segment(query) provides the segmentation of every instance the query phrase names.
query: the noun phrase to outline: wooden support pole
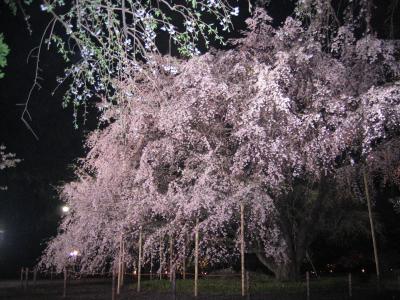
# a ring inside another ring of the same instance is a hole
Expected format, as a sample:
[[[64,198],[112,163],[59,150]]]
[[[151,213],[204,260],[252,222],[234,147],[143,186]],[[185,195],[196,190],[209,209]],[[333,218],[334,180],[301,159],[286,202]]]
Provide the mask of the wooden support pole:
[[[137,288],[137,292],[140,292],[141,288],[141,274],[142,256],[142,228],[140,227],[139,231],[139,235],[138,252],[138,269]]]
[[[115,287],[116,283],[116,269],[117,268],[113,267],[112,272],[112,300],[115,300],[116,298],[116,291]]]
[[[122,236],[121,234],[120,243],[119,251],[118,262],[118,270],[117,287],[117,295],[121,294],[120,293],[121,283],[121,273],[122,255]]]
[[[306,280],[307,296],[307,300],[310,300],[310,280],[309,273],[307,270],[306,275]]]
[[[21,272],[20,277],[21,289],[24,285],[24,267],[21,267]]]
[[[150,270],[149,279],[152,280],[153,278],[153,251],[151,248],[150,255]]]
[[[33,284],[36,285],[37,275],[37,268],[34,268],[33,273]]]
[[[24,288],[26,289],[28,285],[29,272],[29,268],[27,266],[25,269],[25,283]]]
[[[67,297],[66,296],[67,284],[67,269],[65,266],[63,271],[64,275],[63,290],[63,298]]]
[[[195,234],[195,269],[194,292],[194,296],[197,297],[198,295],[198,272],[199,254],[199,221],[197,217],[196,221]]]
[[[121,265],[121,288],[124,284],[125,270],[125,244],[123,240],[122,242],[122,248]]]
[[[50,271],[50,280],[53,280],[53,268],[51,268]]]
[[[176,298],[176,275],[175,268],[172,272],[172,276],[171,274],[172,280],[172,289],[173,299],[175,300]]]
[[[182,279],[185,280],[186,280],[186,244],[187,240],[186,237],[184,243],[183,247],[183,251],[182,264]]]
[[[309,255],[308,251],[306,249],[306,257],[310,263],[311,266],[316,276],[316,278],[319,278],[317,271],[312,261],[310,256]]]
[[[371,203],[368,186],[367,174],[365,168],[363,171],[363,175],[365,191],[366,198],[367,202],[368,210],[370,225],[371,232],[373,245],[375,264],[376,268],[377,280],[378,287],[379,289],[380,279],[380,273],[379,262],[377,246],[375,234],[374,223],[372,215]]]
[[[250,275],[248,271],[246,271],[246,290],[247,300],[251,299],[250,298]]]
[[[241,253],[241,289],[242,297],[246,296],[245,295],[245,250],[244,231],[244,205],[242,202],[240,205],[240,235],[241,245],[240,249]]]
[[[172,235],[170,235],[169,240],[169,276],[170,282],[172,282],[173,262],[173,239]]]
[[[352,275],[350,272],[348,275],[348,288],[349,296],[351,299],[352,295]]]
[[[160,263],[159,272],[159,278],[161,281],[162,277],[162,273],[163,257],[163,248],[162,250],[163,239],[161,235],[160,237],[159,254],[159,265]]]

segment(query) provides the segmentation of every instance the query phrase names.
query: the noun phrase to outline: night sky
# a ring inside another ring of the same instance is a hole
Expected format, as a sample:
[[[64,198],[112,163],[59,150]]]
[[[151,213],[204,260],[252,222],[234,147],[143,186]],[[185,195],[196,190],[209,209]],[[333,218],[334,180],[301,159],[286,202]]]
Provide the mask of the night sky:
[[[39,5],[34,5],[27,10],[33,32],[30,36],[21,13],[14,17],[1,1],[0,8],[0,32],[4,33],[5,39],[11,50],[5,70],[6,77],[0,80],[0,144],[5,143],[8,151],[15,153],[23,160],[17,167],[0,173],[0,185],[4,184],[8,186],[8,191],[0,191],[0,228],[6,232],[0,243],[0,277],[17,277],[19,268],[23,266],[33,267],[44,247],[44,242],[56,233],[58,223],[61,217],[61,203],[57,196],[56,187],[73,178],[72,164],[86,152],[83,146],[84,137],[87,132],[96,127],[95,112],[91,112],[88,124],[80,126],[77,130],[73,128],[73,120],[71,108],[63,109],[61,105],[63,89],[58,90],[53,97],[51,94],[56,84],[56,77],[62,74],[65,65],[54,49],[42,52],[41,65],[42,88],[34,92],[31,99],[29,109],[32,119],[31,126],[39,137],[38,141],[20,119],[23,108],[17,103],[24,103],[33,82],[35,60],[31,58],[27,64],[27,57],[30,50],[38,45],[43,31],[49,20],[45,13],[40,12]],[[294,8],[289,1],[281,1],[279,6],[272,6],[272,14],[276,19],[277,25]],[[390,210],[384,204],[381,210],[388,216],[387,221],[392,222],[391,227],[398,227],[399,223],[394,214],[386,212]],[[395,244],[395,240],[400,234],[398,229],[388,235],[389,247]],[[370,255],[372,248],[368,241],[363,241],[359,247],[365,247],[365,255]],[[244,29],[244,16],[236,21],[237,29]],[[327,246],[322,242],[314,246],[326,252]],[[328,257],[336,254],[326,253]]]
[[[26,25],[21,15],[13,16],[1,1],[0,16],[0,27],[11,50],[5,70],[6,76],[0,82],[0,143],[4,143],[9,151],[17,154],[23,161],[15,168],[2,172],[0,181],[8,186],[8,192],[0,191],[0,225],[5,232],[3,239],[0,243],[0,276],[13,276],[20,266],[33,266],[43,247],[42,243],[50,236],[56,233],[57,224],[60,219],[60,205],[55,188],[59,184],[72,178],[71,164],[79,157],[83,155],[83,137],[86,131],[90,129],[90,125],[74,130],[72,122],[72,113],[70,109],[63,109],[61,105],[62,90],[51,96],[56,83],[56,76],[62,74],[64,64],[54,50],[44,52],[41,59],[42,89],[33,93],[29,110],[32,117],[31,125],[40,140],[37,140],[20,119],[22,108],[16,104],[25,102],[34,77],[34,58],[27,63],[27,57],[30,50],[38,45],[42,32],[48,21],[47,16],[41,12],[37,5],[26,11],[30,15],[33,34],[29,35]]]

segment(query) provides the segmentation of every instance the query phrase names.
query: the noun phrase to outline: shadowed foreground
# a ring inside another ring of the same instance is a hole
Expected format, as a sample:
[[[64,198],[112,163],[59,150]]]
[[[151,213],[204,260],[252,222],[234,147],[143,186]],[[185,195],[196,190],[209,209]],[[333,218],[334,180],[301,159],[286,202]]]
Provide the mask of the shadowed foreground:
[[[240,296],[240,289],[237,280],[227,279],[204,279],[199,282],[199,295],[196,299],[191,292],[194,283],[190,280],[177,280],[175,296],[172,291],[170,281],[164,280],[142,281],[142,293],[136,293],[136,285],[131,283],[125,285],[117,299],[135,299],[146,300],[155,299],[176,300],[197,299],[201,300],[206,299],[224,300],[233,299],[248,299],[261,300],[266,299],[299,300],[307,299],[305,283],[280,283],[273,281],[255,281],[250,288],[252,293],[244,298]],[[63,290],[63,280],[39,280],[35,286],[31,281],[26,289],[22,288],[19,281],[6,281],[0,282],[0,299],[20,300],[25,299],[38,300],[49,299],[112,299],[111,279],[80,279],[68,281],[66,298],[62,298]],[[327,278],[317,281],[311,282],[310,289],[310,300],[319,299],[330,299],[334,300],[341,299],[371,300],[376,299],[400,300],[400,292],[397,281],[386,282],[380,293],[376,291],[374,284],[370,282],[359,282],[354,285],[351,299],[348,294],[348,287],[343,277]]]

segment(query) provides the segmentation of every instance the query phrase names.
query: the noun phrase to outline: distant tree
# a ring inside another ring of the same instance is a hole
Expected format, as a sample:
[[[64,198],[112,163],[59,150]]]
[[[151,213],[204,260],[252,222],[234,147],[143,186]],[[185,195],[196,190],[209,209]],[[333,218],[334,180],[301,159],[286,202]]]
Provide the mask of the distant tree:
[[[6,148],[4,145],[0,145],[0,171],[2,171],[5,169],[15,167],[21,160],[17,158],[15,154],[6,152]],[[0,186],[0,190],[7,190],[7,186]]]
[[[21,159],[17,159],[15,154],[6,152],[6,148],[5,146],[1,144],[0,147],[0,171],[1,171],[7,168],[15,167],[18,162],[19,164],[20,160]],[[0,33],[0,78],[1,80],[4,76],[3,68],[7,65],[7,60],[6,58],[9,53],[9,49],[7,45],[4,41],[3,35],[4,34]],[[1,186],[0,184],[0,190],[7,190],[7,186]]]
[[[21,1],[13,0],[3,0],[4,4],[8,6],[10,10],[13,15],[17,14],[18,7],[24,16],[27,26],[28,30],[31,31],[29,22],[28,21],[29,18],[26,16],[23,6],[22,8],[22,4],[23,2],[26,6],[27,5],[31,4],[33,0],[25,0]],[[8,46],[4,40],[3,33],[0,33],[0,79],[4,77],[5,73],[4,75],[3,69],[7,64],[7,60],[6,58],[10,51],[9,47]]]
[[[7,44],[5,43],[4,38],[2,33],[0,33],[0,79],[4,77],[5,74],[4,74],[3,70],[4,68],[7,64],[7,56],[9,53],[9,48]]]

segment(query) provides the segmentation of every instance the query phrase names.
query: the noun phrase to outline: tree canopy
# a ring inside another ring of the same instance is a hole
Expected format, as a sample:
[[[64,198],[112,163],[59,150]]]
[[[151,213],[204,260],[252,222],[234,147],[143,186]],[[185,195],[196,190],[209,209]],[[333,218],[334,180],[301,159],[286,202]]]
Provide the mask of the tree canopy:
[[[336,180],[335,175],[344,167],[368,160],[377,145],[397,135],[400,118],[399,60],[395,58],[399,47],[395,41],[378,39],[372,32],[358,37],[356,28],[345,22],[333,33],[318,27],[325,12],[316,9],[308,24],[302,22],[304,14],[289,18],[278,28],[271,26],[271,18],[259,8],[248,22],[249,31],[245,38],[234,41],[234,50],[216,51],[184,61],[167,56],[152,55],[153,64],[139,64],[146,72],[136,73],[114,83],[119,100],[110,107],[107,97],[101,101],[103,127],[91,134],[87,140],[88,154],[76,168],[77,180],[61,187],[61,196],[72,209],[62,222],[59,235],[51,240],[42,259],[43,265],[62,267],[69,262],[71,249],[78,249],[82,271],[111,267],[122,235],[129,251],[126,259],[129,264],[135,264],[136,240],[140,227],[145,233],[144,253],[147,260],[160,246],[160,237],[172,236],[175,249],[187,249],[177,253],[173,259],[177,265],[184,256],[192,256],[191,249],[183,246],[193,233],[196,219],[200,221],[202,257],[210,264],[223,261],[237,254],[238,208],[242,202],[246,207],[246,236],[248,249],[257,249],[273,268],[304,257],[305,253],[289,254],[293,245],[286,239],[278,204],[292,193],[297,183],[302,181],[313,182],[303,198],[313,204],[310,217],[305,220],[304,228],[308,228],[325,196],[326,183]],[[137,65],[129,65],[128,73],[135,72]],[[310,2],[302,1],[297,9],[303,13],[302,6]],[[276,268],[275,273],[290,272]]]
[[[35,79],[32,88],[40,87],[40,59],[43,48],[53,45],[62,56],[68,65],[63,75],[58,78],[59,85],[66,83],[69,87],[65,95],[63,105],[73,105],[75,126],[77,126],[78,111],[81,107],[85,121],[87,104],[102,97],[106,99],[109,106],[118,102],[120,97],[116,93],[115,83],[144,71],[143,62],[148,66],[154,65],[154,57],[161,52],[168,53],[176,51],[183,57],[190,57],[200,53],[200,45],[208,47],[211,39],[224,43],[221,32],[232,30],[232,18],[239,14],[238,1],[216,0],[195,0],[173,1],[163,0],[151,1],[147,0],[135,1],[130,0],[106,1],[95,0],[85,1],[43,0],[40,9],[50,15],[51,19],[43,33],[40,43],[33,53],[37,60]],[[21,117],[29,127],[28,108],[30,93]],[[165,64],[166,70],[171,67]]]

